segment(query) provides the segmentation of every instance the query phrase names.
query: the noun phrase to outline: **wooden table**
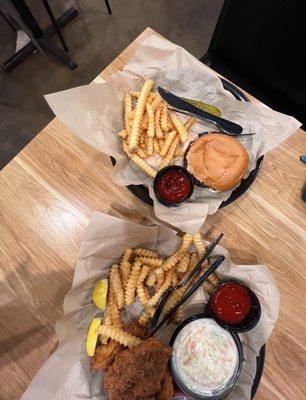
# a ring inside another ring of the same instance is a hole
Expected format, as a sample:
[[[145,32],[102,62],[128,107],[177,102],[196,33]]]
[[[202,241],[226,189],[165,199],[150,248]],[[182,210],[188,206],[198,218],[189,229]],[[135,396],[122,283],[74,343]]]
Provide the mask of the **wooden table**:
[[[0,295],[0,398],[4,400],[18,399],[26,388],[39,368],[56,346],[54,323],[61,315],[64,295],[70,288],[80,245],[91,213],[96,210],[137,221],[144,221],[151,210],[126,189],[114,185],[110,179],[111,164],[108,158],[77,139],[58,119],[54,119],[42,132],[2,170],[0,182],[0,262],[1,266]],[[226,234],[222,244],[229,249],[234,261],[244,263],[264,263],[271,269],[281,292],[281,309],[279,321],[268,344],[265,371],[255,400],[305,399],[305,315],[305,234],[304,205],[300,196],[305,177],[305,166],[298,159],[304,151],[305,132],[299,130],[283,144],[265,156],[263,169],[250,190],[240,199],[208,219],[206,226],[217,225],[216,234],[222,231]],[[142,41],[152,33],[152,29],[147,29],[100,74],[104,80],[122,68]]]

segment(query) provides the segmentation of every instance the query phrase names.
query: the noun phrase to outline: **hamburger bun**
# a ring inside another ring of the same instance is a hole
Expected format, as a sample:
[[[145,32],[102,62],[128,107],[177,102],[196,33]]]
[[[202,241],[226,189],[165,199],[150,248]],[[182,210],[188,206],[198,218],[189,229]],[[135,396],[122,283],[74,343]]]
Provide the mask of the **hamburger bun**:
[[[232,188],[239,184],[247,169],[249,159],[247,151],[239,141],[232,137],[224,134],[216,133],[210,133],[200,137],[192,143],[186,156],[187,168],[190,173],[194,176],[196,180],[208,187],[212,188],[216,190],[224,191]]]

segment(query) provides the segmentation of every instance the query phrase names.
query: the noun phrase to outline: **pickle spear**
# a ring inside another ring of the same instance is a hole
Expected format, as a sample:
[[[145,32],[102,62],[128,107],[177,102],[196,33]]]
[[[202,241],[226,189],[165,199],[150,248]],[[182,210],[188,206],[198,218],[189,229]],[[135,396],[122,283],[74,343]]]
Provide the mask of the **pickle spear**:
[[[185,101],[206,112],[216,116],[220,116],[221,114],[221,110],[209,104],[207,104],[201,101],[191,99],[183,98]]]

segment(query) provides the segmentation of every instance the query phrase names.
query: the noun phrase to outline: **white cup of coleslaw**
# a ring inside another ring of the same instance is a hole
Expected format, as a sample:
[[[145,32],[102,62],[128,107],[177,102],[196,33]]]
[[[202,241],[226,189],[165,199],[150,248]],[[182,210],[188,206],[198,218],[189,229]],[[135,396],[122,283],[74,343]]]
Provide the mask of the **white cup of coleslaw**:
[[[178,326],[171,339],[172,353],[170,359],[170,368],[174,379],[177,385],[182,391],[196,400],[209,399],[220,399],[226,396],[233,388],[240,374],[243,360],[243,350],[241,342],[238,335],[225,329],[218,325],[214,319],[205,317],[202,315],[197,315],[186,320]]]

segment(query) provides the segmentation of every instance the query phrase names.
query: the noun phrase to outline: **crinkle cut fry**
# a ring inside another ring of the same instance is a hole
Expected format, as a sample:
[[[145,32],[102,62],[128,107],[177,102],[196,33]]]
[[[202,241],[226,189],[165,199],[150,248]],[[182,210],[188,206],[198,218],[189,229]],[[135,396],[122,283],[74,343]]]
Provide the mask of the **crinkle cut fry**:
[[[167,272],[165,280],[161,288],[152,296],[148,302],[148,305],[151,306],[155,306],[159,300],[162,295],[165,291],[171,284],[172,278],[174,272],[175,271],[171,270]]]
[[[163,308],[161,315],[161,319],[168,315],[168,314],[176,305],[179,302],[186,292],[189,286],[187,285],[186,285],[181,288],[174,291],[170,296]]]
[[[143,312],[138,321],[140,325],[146,325],[148,322],[153,316],[155,310],[154,307],[146,306],[146,307]]]
[[[112,301],[110,292],[111,288],[110,286],[108,290],[107,302],[106,307],[104,313],[104,322],[103,320],[104,325],[110,325],[112,324],[112,320],[111,303]]]
[[[127,248],[124,253],[121,260],[122,262],[126,261],[130,261],[130,258],[133,252],[133,249],[131,248]]]
[[[166,156],[167,153],[171,145],[171,144],[175,138],[177,133],[175,132],[177,131],[172,131],[168,133],[167,137],[164,142],[162,149],[160,149],[160,154],[162,157]]]
[[[169,115],[168,113],[168,126],[169,130],[174,130],[175,128],[173,124]]]
[[[208,279],[209,281],[213,286],[214,287],[216,287],[219,283],[220,282],[218,276],[214,273],[210,275]]]
[[[210,284],[205,285],[203,284],[202,286],[203,288],[208,290],[209,294],[219,283],[219,279],[218,276],[214,273],[213,273],[206,279],[208,280],[203,283],[207,282]],[[202,265],[202,272],[205,272],[209,267],[209,263],[207,259]],[[210,292],[209,290],[210,288]]]
[[[153,80],[146,79],[140,93],[135,110],[135,116],[133,120],[132,126],[129,143],[129,152],[134,153],[137,149],[139,137],[141,132],[141,125],[147,99],[154,84]]]
[[[191,118],[190,116],[184,124],[184,128],[185,126],[186,131],[188,131],[192,125],[196,122],[196,118],[195,118],[191,116]]]
[[[178,141],[177,146],[175,150],[174,156],[177,157],[181,156],[182,152],[182,146],[180,142],[179,143]]]
[[[148,156],[148,155],[145,150],[139,147],[136,151],[137,156],[139,156],[141,158],[147,158]]]
[[[114,296],[113,288],[110,281],[109,279],[109,285],[108,289],[106,307],[104,313],[103,325],[112,325],[115,321],[115,325],[117,322],[117,318],[116,309],[114,312],[114,306],[117,307],[116,303],[115,305],[116,300]],[[104,336],[101,339],[102,344],[106,344],[108,340],[108,338]]]
[[[129,94],[125,94],[124,99],[124,119],[125,129],[127,133],[127,135],[129,135],[131,131],[130,120],[130,115],[132,111],[132,99],[130,95]]]
[[[148,156],[152,156],[154,151],[154,144],[153,137],[149,137],[148,135],[147,140],[147,154]]]
[[[153,138],[155,133],[155,127],[154,112],[151,104],[147,103],[146,106],[147,115],[148,121],[147,134],[148,136]]]
[[[130,113],[129,117],[130,119],[130,125],[131,125],[135,115],[135,110],[132,110]]]
[[[191,234],[187,233],[185,233],[182,239],[181,245],[180,246],[178,250],[178,252],[183,253],[187,252],[188,249],[191,243],[192,243],[193,237]]]
[[[189,266],[187,272],[189,269],[189,271],[194,268],[196,264],[199,260],[199,258],[197,254],[196,253],[192,253],[190,257]]]
[[[134,249],[134,254],[137,256],[143,257],[158,258],[158,256],[159,256],[157,252],[152,250],[141,248],[136,248],[138,249]]]
[[[161,118],[161,127],[164,133],[169,131],[168,124],[168,111],[167,106],[165,103],[162,105]]]
[[[163,264],[163,260],[159,258],[148,257],[140,256],[141,257],[137,257],[136,260],[142,263],[142,264],[154,267],[159,267]]]
[[[183,124],[179,118],[176,113],[172,112],[169,113],[172,122],[179,135],[181,142],[184,143],[188,138],[188,134],[186,129]]]
[[[146,280],[146,285],[149,287],[154,286],[157,280],[157,277],[155,272],[150,272]]]
[[[189,263],[190,257],[189,253],[186,253],[181,259],[179,262],[177,269],[177,272],[184,273],[187,271]]]
[[[127,139],[128,138],[128,134],[125,128],[123,131],[122,129],[119,133],[118,131],[118,136],[123,139]]]
[[[114,264],[111,269],[110,274],[110,283],[119,309],[121,309],[124,305],[125,301],[124,300],[124,293],[119,272],[119,266],[116,264]]]
[[[158,107],[155,113],[155,136],[160,139],[164,138],[163,137],[163,131],[161,130],[160,123],[161,109],[162,108]]]
[[[168,314],[170,310],[172,310],[181,299],[188,289],[190,285],[186,284],[188,285],[185,285],[181,288],[177,289],[171,293],[169,298],[164,306],[161,314],[161,318],[163,318]],[[187,278],[189,274],[195,265],[195,264],[190,263],[188,268],[186,272],[184,274],[181,279],[181,281]]]
[[[160,104],[162,101],[162,99],[160,95],[158,94],[160,93],[156,93],[156,95],[152,103],[152,106],[154,113],[160,105]]]
[[[164,269],[161,267],[160,267],[155,270],[156,282],[157,290],[159,290],[162,286],[164,282],[165,276]]]
[[[202,285],[201,285],[204,290],[205,291],[209,293],[210,295],[214,289],[214,287],[210,281],[209,280],[205,280],[207,281],[204,281]]]
[[[170,146],[168,152],[162,162],[159,167],[159,169],[161,169],[169,165],[174,156],[175,150],[179,142],[179,138],[177,137],[175,137]]]
[[[143,265],[140,272],[138,279],[137,285],[142,284],[146,278],[150,271],[150,267],[145,265]]]
[[[156,172],[151,166],[138,156],[136,154],[132,154],[131,157],[130,157],[133,162],[149,176],[152,178],[155,178],[156,174]]]
[[[156,96],[156,93],[152,92],[151,91],[148,97],[148,100],[147,101],[151,104],[154,100]]]
[[[162,268],[166,271],[170,270],[172,268],[179,262],[181,257],[186,253],[192,241],[193,236],[188,233],[187,233],[183,236],[181,244],[178,250],[165,260],[163,264],[162,263]]]
[[[146,306],[148,302],[150,297],[149,296],[145,289],[143,282],[138,282],[137,287],[137,292],[139,299],[141,303],[144,307]]]
[[[156,176],[156,172],[152,167],[136,154],[130,154],[128,149],[128,145],[125,140],[124,142],[123,140],[123,147],[124,151],[131,160],[141,169],[148,175],[153,178]]]
[[[125,293],[126,284],[129,276],[129,275],[131,267],[131,263],[129,261],[131,256],[133,252],[133,249],[131,248],[127,248],[124,253],[121,259],[119,266],[119,270],[121,278],[123,289]]]
[[[160,154],[160,148],[159,144],[158,139],[154,137],[153,140],[153,144],[154,152],[158,154]]]
[[[178,277],[176,273],[177,272],[174,272],[172,278],[171,286],[172,284],[172,286],[176,286],[179,282]]]
[[[174,253],[166,259],[164,263],[162,264],[161,268],[166,272],[170,270],[177,264],[179,260],[179,256],[178,252],[176,252]]]
[[[205,252],[205,246],[203,242],[201,234],[199,232],[193,236],[193,242],[197,250],[199,257],[203,255]]]
[[[122,324],[120,315],[120,311],[119,311],[114,293],[112,293],[112,298],[110,302],[110,306],[111,324],[114,326],[121,328]],[[108,325],[110,324],[105,324]]]
[[[101,325],[98,329],[99,334],[106,336],[118,342],[123,345],[128,347],[132,347],[140,344],[144,341],[143,340],[135,336],[131,335],[120,329],[116,327],[109,325]]]
[[[127,282],[125,294],[125,305],[129,305],[133,303],[135,299],[135,293],[141,268],[141,263],[137,261],[133,264],[133,265]]]
[[[131,268],[131,263],[128,261],[121,261],[120,263],[120,267],[119,267],[122,284],[122,285],[124,291],[126,290],[126,286],[130,272]]]

